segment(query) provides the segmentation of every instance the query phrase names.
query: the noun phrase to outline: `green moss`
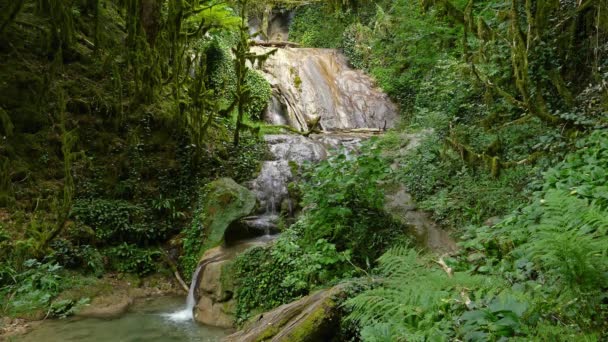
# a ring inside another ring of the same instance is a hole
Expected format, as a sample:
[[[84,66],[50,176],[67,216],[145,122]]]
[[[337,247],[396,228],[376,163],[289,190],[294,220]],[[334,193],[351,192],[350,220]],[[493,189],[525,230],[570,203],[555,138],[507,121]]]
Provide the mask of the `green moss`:
[[[207,185],[203,191],[206,194],[203,200],[202,213],[205,217],[202,219],[205,235],[205,241],[203,242],[203,251],[215,246],[223,241],[225,231],[231,223],[250,214],[254,209],[256,202],[256,197],[251,191],[239,185],[231,179],[227,178],[221,178]]]
[[[255,342],[261,342],[266,341],[270,339],[280,332],[281,328],[279,325],[270,325],[256,338]]]
[[[235,275],[234,264],[233,260],[222,264],[220,279],[220,288],[222,292],[222,297],[231,297],[234,292],[235,288]],[[228,300],[231,298],[224,298],[221,300]],[[233,307],[230,311],[234,311]]]
[[[287,341],[309,341],[313,342],[318,340],[319,335],[323,335],[322,329],[328,318],[328,314],[335,306],[335,302],[329,298],[318,308],[305,317],[303,322],[298,324],[289,335]]]

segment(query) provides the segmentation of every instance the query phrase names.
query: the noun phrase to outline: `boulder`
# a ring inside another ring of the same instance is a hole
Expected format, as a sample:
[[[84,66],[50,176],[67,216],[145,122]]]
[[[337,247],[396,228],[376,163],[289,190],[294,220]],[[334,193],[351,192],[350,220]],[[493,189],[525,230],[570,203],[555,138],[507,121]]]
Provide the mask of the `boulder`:
[[[213,326],[227,328],[232,327],[234,323],[235,305],[233,298],[234,289],[231,273],[232,260],[219,258],[221,259],[211,261],[205,265],[201,273],[197,291],[197,303],[194,310],[194,316],[195,320],[203,324]]]
[[[120,294],[96,297],[89,305],[77,312],[77,316],[89,318],[98,318],[107,319],[119,317],[125,313],[133,303],[133,299],[125,294],[121,293]]]
[[[244,329],[226,337],[224,342],[247,342],[270,341],[276,342],[283,341],[295,341],[304,342],[329,341],[334,337],[338,330],[340,320],[339,313],[339,306],[337,298],[343,295],[346,285],[342,284],[329,289],[321,290],[298,300],[281,306],[273,310],[254,317],[245,327]]]
[[[194,319],[199,322],[206,325],[227,328],[232,328],[234,325],[236,304],[233,296],[234,292],[233,262],[235,257],[247,249],[254,246],[259,246],[269,242],[262,240],[250,240],[230,246],[219,246],[206,251],[199,264],[200,269],[199,278],[196,283],[195,293],[196,305],[194,309]]]
[[[246,188],[238,184],[233,180],[229,178],[222,178],[209,183],[204,189],[205,195],[203,201],[202,219],[206,240],[203,246],[203,251],[216,246],[223,242],[225,233],[230,224],[253,213],[256,203],[256,198],[254,194]]]

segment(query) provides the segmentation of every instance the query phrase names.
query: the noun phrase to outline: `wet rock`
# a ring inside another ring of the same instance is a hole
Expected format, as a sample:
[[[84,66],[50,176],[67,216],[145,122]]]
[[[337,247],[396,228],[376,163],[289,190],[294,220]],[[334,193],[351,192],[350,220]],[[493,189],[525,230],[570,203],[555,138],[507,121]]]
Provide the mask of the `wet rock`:
[[[304,342],[329,341],[337,332],[337,327],[339,323],[337,297],[343,294],[346,285],[339,285],[329,289],[322,290],[293,302],[281,306],[273,310],[254,317],[243,330],[237,332],[225,338],[224,342],[246,342],[269,341],[277,342],[282,341],[295,341]]]
[[[197,321],[207,325],[228,328],[232,327],[234,323],[235,307],[233,296],[234,286],[231,273],[232,260],[222,260],[209,263],[202,274],[198,290],[198,301],[194,311],[194,317]]]
[[[388,96],[375,87],[373,80],[362,72],[350,68],[345,57],[337,51],[329,49],[281,48],[265,62],[262,70],[273,89],[273,98],[265,114],[265,119],[272,124],[287,124],[301,131],[307,131],[307,123],[317,117],[321,117],[320,124],[321,129],[329,131],[344,129],[363,128],[389,128],[394,126],[398,116],[396,107],[390,102]],[[256,47],[257,52],[267,52],[268,48]]]
[[[94,318],[102,318],[106,319],[119,317],[125,313],[133,302],[133,298],[122,294],[115,294],[117,295],[101,296],[96,298],[87,306],[80,310],[76,316]]]
[[[267,135],[265,138],[274,159],[263,162],[260,172],[257,178],[250,183],[250,188],[255,194],[260,203],[261,212],[270,215],[275,215],[281,212],[283,202],[290,199],[288,185],[293,179],[292,168],[305,162],[317,162],[325,159],[327,155],[326,148],[323,144],[313,139],[309,139],[299,135],[278,134],[276,135]]]
[[[428,213],[417,209],[414,201],[403,185],[399,184],[385,190],[385,211],[391,215],[396,220],[409,227],[409,232],[414,238],[418,244],[432,251],[440,253],[451,253],[456,251],[458,247],[455,241],[450,235],[450,233],[437,225]]]
[[[263,245],[273,240],[271,237],[249,240],[229,247],[221,246],[208,250],[203,256],[199,264],[199,279],[195,282],[196,286],[195,293],[196,304],[194,310],[194,319],[200,323],[212,326],[227,328],[233,327],[235,319],[234,282],[233,271],[232,266],[234,258],[239,254],[251,247]]]
[[[279,219],[279,215],[267,214],[256,216],[250,216],[234,222],[230,225],[226,231],[225,238],[225,243],[229,246],[244,240],[266,235],[271,235],[279,233],[278,225]]]
[[[203,204],[203,228],[205,231],[206,240],[203,249],[207,249],[216,246],[222,242],[226,231],[230,224],[239,219],[250,215],[254,209],[256,204],[256,198],[254,194],[246,188],[238,184],[233,180],[229,178],[221,178],[207,185],[203,191],[206,193]]]

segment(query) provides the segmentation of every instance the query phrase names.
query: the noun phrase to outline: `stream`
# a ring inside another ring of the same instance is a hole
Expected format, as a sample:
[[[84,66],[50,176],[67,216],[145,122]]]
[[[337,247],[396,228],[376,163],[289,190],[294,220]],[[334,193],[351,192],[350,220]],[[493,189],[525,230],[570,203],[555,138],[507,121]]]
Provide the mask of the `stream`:
[[[127,313],[116,319],[74,318],[59,320],[49,320],[42,322],[26,335],[14,337],[12,341],[27,342],[68,342],[72,341],[93,342],[125,342],[186,341],[209,342],[219,341],[228,334],[226,330],[197,324],[191,319],[178,321],[172,318],[165,313],[178,311],[184,304],[184,298],[180,296],[167,296],[137,300]]]

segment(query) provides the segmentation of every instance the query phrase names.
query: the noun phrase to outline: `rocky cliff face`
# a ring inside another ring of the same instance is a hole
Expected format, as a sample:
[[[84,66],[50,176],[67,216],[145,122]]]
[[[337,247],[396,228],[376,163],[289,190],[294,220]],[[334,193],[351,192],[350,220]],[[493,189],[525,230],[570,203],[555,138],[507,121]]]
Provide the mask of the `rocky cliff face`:
[[[351,69],[348,65],[346,58],[335,49],[281,48],[265,62],[261,70],[273,89],[272,100],[265,114],[265,120],[272,124],[289,125],[301,131],[308,130],[307,123],[320,117],[320,129],[327,131],[362,128],[389,128],[394,126],[398,116],[396,107],[383,92],[377,89],[372,79],[361,71]],[[255,47],[256,53],[268,52],[269,48]]]

